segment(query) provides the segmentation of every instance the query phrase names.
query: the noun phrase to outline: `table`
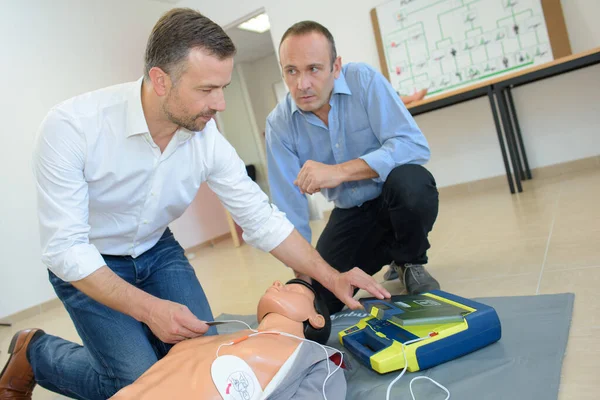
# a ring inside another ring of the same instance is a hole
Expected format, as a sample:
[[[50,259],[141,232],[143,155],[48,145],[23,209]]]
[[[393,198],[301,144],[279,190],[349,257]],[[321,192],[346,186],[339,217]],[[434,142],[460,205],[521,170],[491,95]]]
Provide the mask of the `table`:
[[[550,62],[528,68],[435,96],[429,97],[420,101],[409,104],[406,108],[415,116],[474,99],[487,96],[489,100],[507,177],[510,192],[515,194],[515,186],[518,193],[523,191],[521,181],[532,178],[529,166],[511,90],[514,87],[523,85],[600,63],[600,46],[587,51],[560,58]]]

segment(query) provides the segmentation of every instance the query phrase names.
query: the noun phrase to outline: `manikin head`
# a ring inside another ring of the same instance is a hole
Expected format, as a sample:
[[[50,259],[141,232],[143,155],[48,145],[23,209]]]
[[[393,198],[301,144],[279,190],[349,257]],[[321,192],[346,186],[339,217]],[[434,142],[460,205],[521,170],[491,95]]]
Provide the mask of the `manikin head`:
[[[331,322],[328,309],[325,303],[310,284],[300,279],[292,279],[284,285],[278,281],[274,282],[272,286],[267,289],[264,295],[260,299],[257,310],[257,316],[259,324],[267,314],[274,313],[279,314],[293,321],[303,323],[305,338],[321,344],[325,344],[329,337],[331,330]]]
[[[284,34],[280,43],[279,52],[282,71],[284,80],[297,107],[303,111],[317,113],[324,110],[328,111],[330,98],[333,90],[335,79],[339,77],[341,69],[341,58],[337,56],[333,37],[327,28],[313,21],[303,21],[293,25]]]
[[[191,131],[201,131],[216,113],[225,109],[224,88],[230,83],[233,69],[233,57],[236,51],[234,44],[222,28],[208,18],[194,10],[181,8],[171,10],[161,17],[154,27],[148,40],[145,57],[145,70],[144,79],[146,84],[151,84],[154,92],[158,98],[162,119]]]

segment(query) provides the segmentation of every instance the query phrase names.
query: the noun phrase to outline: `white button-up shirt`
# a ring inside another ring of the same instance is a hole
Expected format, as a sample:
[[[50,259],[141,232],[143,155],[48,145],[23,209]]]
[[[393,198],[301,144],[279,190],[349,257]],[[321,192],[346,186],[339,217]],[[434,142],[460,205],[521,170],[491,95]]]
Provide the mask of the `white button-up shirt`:
[[[214,121],[210,121],[202,131],[193,132],[180,128],[162,153],[151,136],[141,107],[141,80],[88,93],[66,101],[53,108],[42,123],[34,149],[33,166],[37,187],[43,263],[62,280],[71,281],[82,279],[106,264],[101,255],[129,255],[135,258],[154,246],[170,223],[183,214],[194,198],[202,182],[206,181],[244,231],[244,238],[248,243],[265,251],[273,250],[292,232],[293,226],[248,176],[243,162],[232,147],[219,132]]]

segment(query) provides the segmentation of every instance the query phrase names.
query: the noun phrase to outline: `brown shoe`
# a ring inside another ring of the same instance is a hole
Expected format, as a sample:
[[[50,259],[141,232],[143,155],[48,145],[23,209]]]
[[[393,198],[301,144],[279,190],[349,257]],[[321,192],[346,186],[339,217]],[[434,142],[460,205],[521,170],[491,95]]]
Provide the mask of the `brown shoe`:
[[[26,351],[33,338],[43,335],[44,331],[38,329],[20,330],[15,334],[10,344],[8,351],[11,355],[6,365],[0,374],[0,400],[10,399],[13,400],[30,400],[32,395],[33,390],[36,384],[32,368],[26,356]]]

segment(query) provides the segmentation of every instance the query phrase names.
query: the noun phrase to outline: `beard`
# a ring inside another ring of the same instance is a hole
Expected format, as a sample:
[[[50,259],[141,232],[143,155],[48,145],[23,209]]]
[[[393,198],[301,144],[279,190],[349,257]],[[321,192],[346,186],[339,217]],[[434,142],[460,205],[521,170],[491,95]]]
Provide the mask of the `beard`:
[[[211,109],[194,115],[190,115],[181,104],[179,100],[176,96],[172,96],[172,91],[168,96],[162,107],[165,114],[171,122],[189,131],[194,132],[200,131],[204,129],[207,123],[199,118],[212,118],[217,113]],[[177,108],[178,112],[175,111]]]

